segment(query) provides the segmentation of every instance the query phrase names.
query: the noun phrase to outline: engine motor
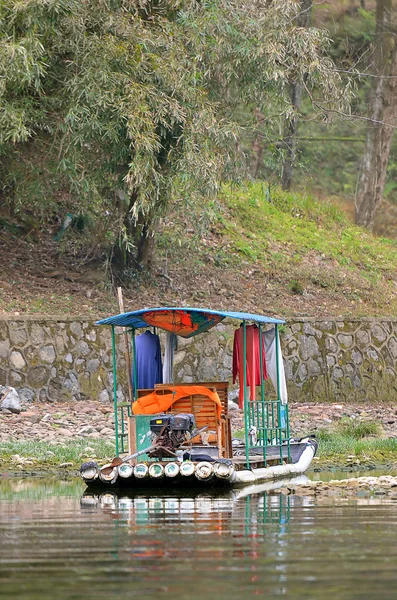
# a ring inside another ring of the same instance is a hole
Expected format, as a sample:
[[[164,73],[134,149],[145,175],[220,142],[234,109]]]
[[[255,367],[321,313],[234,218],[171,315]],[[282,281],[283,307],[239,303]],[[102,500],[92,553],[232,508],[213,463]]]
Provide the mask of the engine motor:
[[[153,450],[152,456],[159,456],[167,454],[167,450],[172,455],[174,450],[178,448],[182,443],[188,441],[194,436],[196,429],[195,419],[193,414],[183,413],[177,414],[159,414],[150,420],[150,431],[156,436],[153,444],[159,445],[159,449]]]

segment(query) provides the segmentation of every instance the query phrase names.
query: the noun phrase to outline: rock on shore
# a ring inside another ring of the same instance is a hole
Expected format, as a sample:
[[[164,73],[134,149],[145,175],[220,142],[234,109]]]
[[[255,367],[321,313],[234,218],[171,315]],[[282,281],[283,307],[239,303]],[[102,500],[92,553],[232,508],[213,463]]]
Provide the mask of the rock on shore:
[[[348,498],[360,496],[366,497],[371,496],[386,496],[390,498],[397,498],[397,477],[385,475],[378,477],[364,477],[352,478],[341,480],[332,480],[328,482],[318,481],[309,481],[305,484],[296,486],[291,484],[280,488],[275,492],[286,495],[314,496],[318,499],[334,497],[341,498]]]
[[[114,440],[114,418],[112,405],[93,401],[87,402],[61,403],[27,403],[23,405],[21,413],[17,415],[6,410],[0,413],[0,442],[12,440],[41,440],[52,443],[62,440],[81,438],[92,438]],[[343,418],[354,420],[379,422],[386,437],[397,437],[397,409],[392,404],[323,404],[311,403],[303,404],[291,403],[289,407],[291,434],[295,437],[316,433],[319,429],[331,429]],[[233,431],[243,428],[243,411],[238,408],[230,412]]]

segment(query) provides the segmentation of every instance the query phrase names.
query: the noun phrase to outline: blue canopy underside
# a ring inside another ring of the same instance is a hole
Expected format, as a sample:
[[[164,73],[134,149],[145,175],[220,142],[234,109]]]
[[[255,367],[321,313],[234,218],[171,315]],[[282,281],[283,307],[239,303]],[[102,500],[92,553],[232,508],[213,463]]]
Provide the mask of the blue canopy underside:
[[[96,322],[97,325],[106,325],[128,327],[135,329],[146,328],[152,324],[145,321],[145,314],[159,311],[169,311],[170,314],[183,311],[194,318],[195,315],[213,315],[218,317],[217,323],[212,323],[208,318],[208,326],[201,328],[188,336],[191,337],[209,329],[220,321],[225,318],[229,318],[241,321],[248,321],[256,323],[273,324],[284,324],[286,321],[270,317],[248,313],[216,311],[207,309],[183,307],[162,307],[160,308],[148,308],[126,313],[123,313],[106,318]]]

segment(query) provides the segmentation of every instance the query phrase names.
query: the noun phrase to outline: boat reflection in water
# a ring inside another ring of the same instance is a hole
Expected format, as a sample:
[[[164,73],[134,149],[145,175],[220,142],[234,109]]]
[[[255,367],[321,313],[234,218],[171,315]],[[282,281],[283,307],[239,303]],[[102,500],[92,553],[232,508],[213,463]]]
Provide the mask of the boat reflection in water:
[[[309,480],[304,474],[294,479],[282,480],[258,485],[249,486],[239,490],[226,490],[222,492],[215,492],[211,489],[206,492],[202,490],[187,494],[179,491],[159,491],[154,493],[153,489],[141,490],[134,494],[127,494],[123,491],[105,491],[101,492],[86,491],[81,498],[81,509],[89,511],[102,511],[103,516],[133,525],[137,525],[161,519],[184,522],[199,521],[208,517],[216,528],[221,532],[223,522],[230,530],[230,521],[235,518],[241,522],[241,516],[252,536],[254,520],[260,516],[260,522],[264,523],[268,522],[284,524],[288,521],[289,513],[290,497],[282,494],[270,494],[288,483],[303,484]],[[218,516],[214,521],[214,514]]]

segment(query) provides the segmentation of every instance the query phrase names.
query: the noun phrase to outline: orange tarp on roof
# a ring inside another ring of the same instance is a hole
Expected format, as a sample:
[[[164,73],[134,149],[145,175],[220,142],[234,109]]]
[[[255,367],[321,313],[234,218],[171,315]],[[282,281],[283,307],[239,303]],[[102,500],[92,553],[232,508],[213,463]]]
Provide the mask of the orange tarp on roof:
[[[173,403],[182,398],[194,395],[201,395],[206,396],[212,400],[217,406],[217,410],[218,418],[220,418],[222,411],[222,405],[220,400],[218,394],[203,386],[185,386],[170,386],[171,393],[165,394],[157,393],[156,391],[141,397],[132,404],[132,410],[134,414],[154,414],[166,411]]]
[[[199,313],[190,313],[183,310],[176,310],[172,311],[168,309],[152,311],[149,309],[144,316],[145,322],[150,325],[160,328],[183,337],[189,337],[201,331],[206,331],[211,327],[222,321],[223,317],[219,315],[213,315],[205,312]]]

